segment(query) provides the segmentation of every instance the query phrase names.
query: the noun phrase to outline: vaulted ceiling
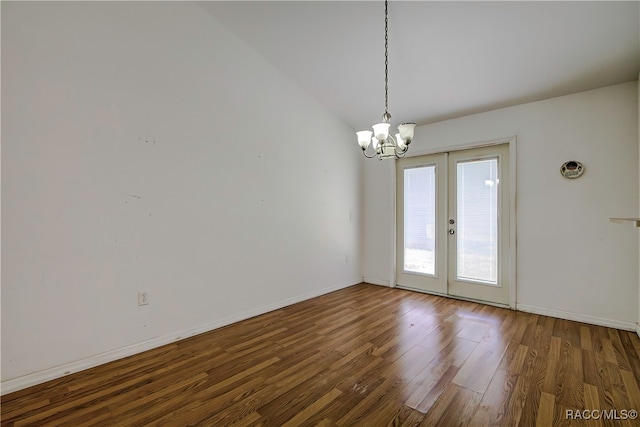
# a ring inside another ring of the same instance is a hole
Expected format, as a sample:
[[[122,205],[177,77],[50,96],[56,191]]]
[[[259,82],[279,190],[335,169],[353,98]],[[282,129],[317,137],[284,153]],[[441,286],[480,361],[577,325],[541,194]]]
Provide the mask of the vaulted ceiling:
[[[620,83],[637,79],[640,71],[640,3],[636,1],[573,2],[391,1],[389,5],[389,110],[395,123],[411,121],[423,124]],[[356,129],[365,129],[379,120],[384,110],[384,1],[243,1],[221,2],[200,2],[204,10],[251,46],[304,90]]]

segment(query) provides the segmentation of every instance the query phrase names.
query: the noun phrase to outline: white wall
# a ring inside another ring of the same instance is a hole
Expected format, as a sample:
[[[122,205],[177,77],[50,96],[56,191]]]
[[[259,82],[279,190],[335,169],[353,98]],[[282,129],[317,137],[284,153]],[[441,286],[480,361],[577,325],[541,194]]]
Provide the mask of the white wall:
[[[305,94],[255,52],[194,4],[178,2],[120,2],[20,3],[2,2],[2,369],[3,393],[269,310],[360,282],[362,166],[361,154],[354,147],[352,130]],[[149,290],[151,304],[137,307],[137,290]]]
[[[520,309],[596,323],[633,329],[638,317],[638,233],[633,233],[626,227],[610,222],[608,217],[627,216],[638,209],[638,108],[637,81],[418,127],[411,148],[413,152],[439,149],[517,135],[517,304]],[[391,273],[390,227],[381,226],[390,222],[389,204],[392,186],[388,181],[393,163],[366,162],[365,167],[365,238],[364,278],[373,283],[388,284]],[[579,160],[586,166],[586,173],[578,180],[565,180],[559,173],[560,165],[567,160]]]

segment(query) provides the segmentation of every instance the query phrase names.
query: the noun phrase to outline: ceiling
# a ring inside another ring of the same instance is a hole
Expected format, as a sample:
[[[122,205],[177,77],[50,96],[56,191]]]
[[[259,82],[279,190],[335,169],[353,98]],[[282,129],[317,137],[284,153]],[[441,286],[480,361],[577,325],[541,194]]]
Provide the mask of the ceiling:
[[[392,124],[415,121],[418,125],[635,80],[640,72],[640,2],[576,2],[390,1],[389,6],[389,112],[393,115]],[[308,93],[355,129],[367,129],[384,114],[384,3],[380,1],[240,1],[222,2],[200,2],[207,12],[243,40]]]

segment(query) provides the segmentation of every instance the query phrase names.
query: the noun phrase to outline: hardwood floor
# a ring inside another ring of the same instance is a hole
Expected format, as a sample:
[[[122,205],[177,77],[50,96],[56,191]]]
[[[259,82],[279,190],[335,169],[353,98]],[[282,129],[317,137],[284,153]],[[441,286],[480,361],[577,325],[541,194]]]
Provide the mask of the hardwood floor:
[[[362,284],[294,305],[217,330],[1,397],[2,426],[44,425],[74,425],[127,426],[131,425],[282,426],[318,425],[323,426],[638,426],[633,410],[640,410],[640,338],[634,333],[384,287]]]

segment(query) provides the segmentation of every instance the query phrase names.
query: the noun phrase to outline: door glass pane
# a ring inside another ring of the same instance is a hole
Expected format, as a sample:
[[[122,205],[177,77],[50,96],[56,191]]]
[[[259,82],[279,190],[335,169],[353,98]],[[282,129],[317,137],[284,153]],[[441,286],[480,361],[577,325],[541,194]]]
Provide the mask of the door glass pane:
[[[457,278],[478,281],[497,285],[498,199],[497,189],[499,181],[497,174],[498,162],[497,158],[472,161],[458,162],[457,167]]]
[[[435,226],[436,222],[435,197],[436,190],[435,185],[435,165],[404,169],[404,270],[407,271],[431,275],[435,275]]]

